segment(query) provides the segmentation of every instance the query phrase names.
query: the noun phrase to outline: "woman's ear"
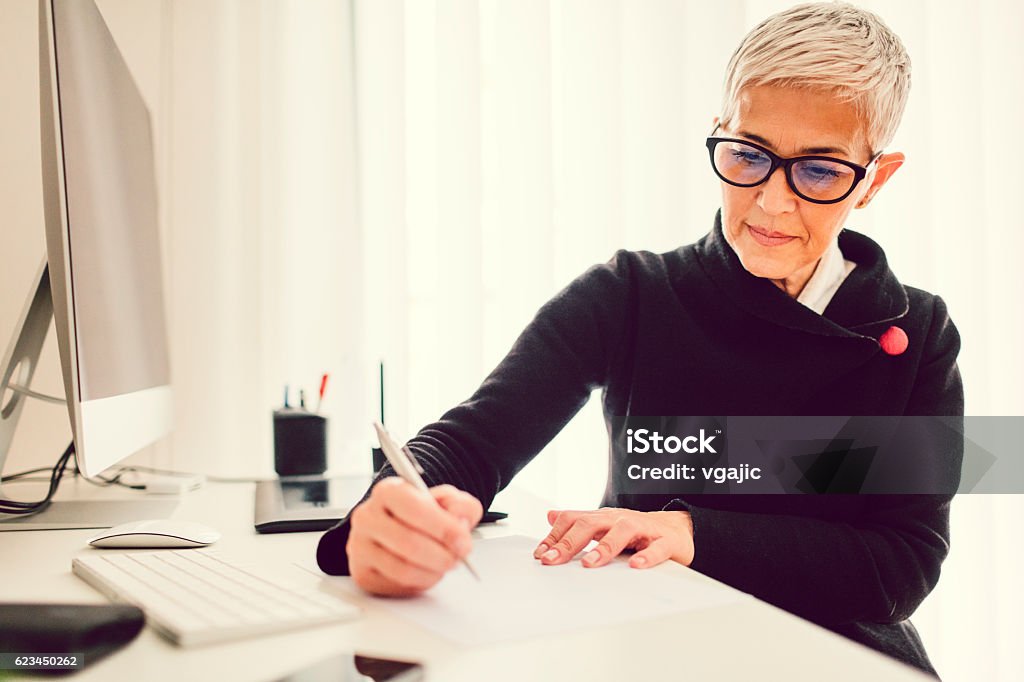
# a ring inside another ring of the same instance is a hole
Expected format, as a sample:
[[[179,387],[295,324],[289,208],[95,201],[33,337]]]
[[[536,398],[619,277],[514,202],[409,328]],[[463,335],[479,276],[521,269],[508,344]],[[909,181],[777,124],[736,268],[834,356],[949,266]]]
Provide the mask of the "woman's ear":
[[[871,179],[870,185],[865,193],[855,206],[855,208],[863,208],[867,206],[874,197],[887,182],[896,171],[905,162],[905,157],[903,153],[895,152],[894,153],[884,154],[879,157],[876,162],[876,167]]]

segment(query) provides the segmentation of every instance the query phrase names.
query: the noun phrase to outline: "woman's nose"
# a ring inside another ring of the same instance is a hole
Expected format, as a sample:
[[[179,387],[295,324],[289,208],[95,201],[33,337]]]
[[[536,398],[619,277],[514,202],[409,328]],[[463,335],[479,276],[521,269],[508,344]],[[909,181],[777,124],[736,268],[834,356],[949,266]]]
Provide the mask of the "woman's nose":
[[[780,167],[774,170],[765,183],[759,186],[759,190],[757,203],[761,209],[771,216],[794,211],[798,197],[794,194],[787,181],[784,168]]]

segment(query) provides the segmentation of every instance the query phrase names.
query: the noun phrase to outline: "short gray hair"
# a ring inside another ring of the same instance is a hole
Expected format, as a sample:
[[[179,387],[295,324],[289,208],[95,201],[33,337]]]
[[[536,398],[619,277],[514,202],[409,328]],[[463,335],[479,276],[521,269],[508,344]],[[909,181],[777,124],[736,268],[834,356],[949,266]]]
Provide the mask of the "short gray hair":
[[[872,154],[878,153],[890,143],[899,125],[908,97],[911,81],[911,61],[901,40],[876,14],[844,2],[818,2],[798,5],[768,17],[747,34],[730,60],[726,73],[721,120],[726,127],[736,114],[741,91],[748,86],[772,85],[828,92],[841,100],[854,103],[863,124],[867,144]]]

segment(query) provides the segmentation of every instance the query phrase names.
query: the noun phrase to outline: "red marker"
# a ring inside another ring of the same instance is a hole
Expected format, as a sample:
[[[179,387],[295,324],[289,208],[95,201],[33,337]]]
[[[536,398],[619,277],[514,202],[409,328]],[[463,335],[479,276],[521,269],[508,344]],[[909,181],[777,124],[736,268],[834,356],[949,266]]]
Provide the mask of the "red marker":
[[[318,414],[320,412],[320,408],[325,392],[329,376],[329,374],[325,373],[322,376],[319,391],[317,410]]]

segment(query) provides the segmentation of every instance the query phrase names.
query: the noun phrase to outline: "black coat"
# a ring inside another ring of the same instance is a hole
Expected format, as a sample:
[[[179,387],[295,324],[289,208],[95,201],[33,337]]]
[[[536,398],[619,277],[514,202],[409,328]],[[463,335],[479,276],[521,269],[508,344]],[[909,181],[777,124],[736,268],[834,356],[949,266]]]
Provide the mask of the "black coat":
[[[940,297],[901,284],[888,267],[882,249],[868,237],[845,229],[838,238],[843,257],[857,263],[821,316],[794,300],[769,281],[749,274],[723,236],[719,214],[712,231],[698,242],[664,254],[620,251],[608,263],[591,268],[545,305],[473,396],[425,428],[411,441],[430,484],[450,483],[477,496],[486,508],[518,471],[554,437],[597,388],[602,388],[605,418],[627,415],[963,415],[963,389],[956,362],[961,340]],[[935,672],[908,618],[936,584],[949,544],[949,495],[694,495],[679,499],[654,495],[625,495],[613,467],[602,504],[643,510],[686,509],[693,516],[695,547],[694,569],[922,669]],[[347,519],[322,537],[317,556],[322,570],[332,574],[347,574]],[[904,353],[884,353],[877,339],[893,325],[903,329],[910,343]]]

